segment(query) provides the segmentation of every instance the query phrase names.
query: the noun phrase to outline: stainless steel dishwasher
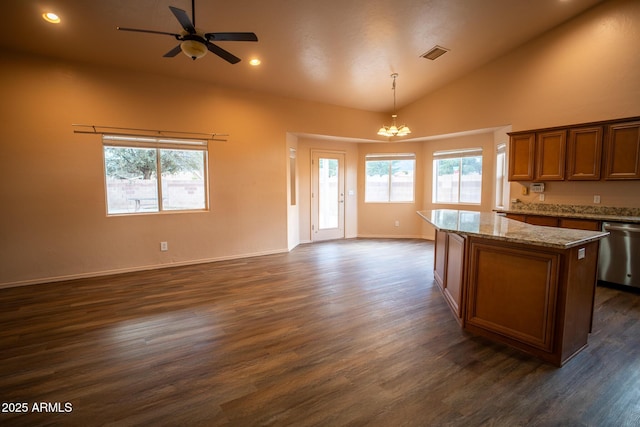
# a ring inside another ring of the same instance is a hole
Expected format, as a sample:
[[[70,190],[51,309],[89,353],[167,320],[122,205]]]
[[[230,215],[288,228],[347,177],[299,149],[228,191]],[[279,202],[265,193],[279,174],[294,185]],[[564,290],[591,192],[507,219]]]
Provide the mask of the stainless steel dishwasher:
[[[636,224],[609,222],[603,222],[603,231],[607,231],[611,234],[605,238],[601,240],[600,249],[598,271],[598,280],[604,281],[612,283],[640,288],[640,224]]]

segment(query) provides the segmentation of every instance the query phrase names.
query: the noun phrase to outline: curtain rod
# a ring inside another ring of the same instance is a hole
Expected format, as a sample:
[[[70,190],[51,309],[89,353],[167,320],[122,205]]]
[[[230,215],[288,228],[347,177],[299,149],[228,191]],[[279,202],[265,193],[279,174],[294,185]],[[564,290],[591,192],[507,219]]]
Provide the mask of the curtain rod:
[[[211,133],[188,132],[180,131],[156,130],[107,126],[79,124],[71,124],[75,128],[73,133],[84,134],[103,134],[138,136],[148,136],[155,137],[160,136],[169,138],[174,137],[191,140],[196,140],[227,141],[226,139],[216,138],[229,136],[229,134]]]

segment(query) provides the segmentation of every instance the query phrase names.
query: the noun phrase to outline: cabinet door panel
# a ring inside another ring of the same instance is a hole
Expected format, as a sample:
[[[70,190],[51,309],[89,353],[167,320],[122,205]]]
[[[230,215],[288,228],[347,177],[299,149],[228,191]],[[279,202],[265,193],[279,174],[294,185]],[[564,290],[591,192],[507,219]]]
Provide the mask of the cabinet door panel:
[[[607,142],[606,163],[606,170],[605,179],[611,180],[640,179],[640,121],[611,125],[609,129]]]
[[[446,268],[446,280],[444,283],[443,292],[450,306],[456,315],[458,319],[462,319],[462,307],[464,283],[464,274],[466,269],[464,265],[465,259],[465,238],[457,234],[449,233],[448,238],[448,244]]]
[[[470,245],[468,290],[467,305],[465,318],[466,324],[518,341],[532,347],[549,352],[553,352],[553,345],[557,296],[557,280],[559,272],[559,254],[542,252],[538,249],[519,249],[471,240]]]
[[[595,220],[590,220],[567,218],[559,218],[559,227],[566,228],[586,230],[595,231],[600,231],[601,227],[600,222]]]
[[[535,165],[536,163],[536,180],[543,181],[553,181],[564,180],[565,170],[566,140],[566,130],[540,133],[537,136]]]
[[[442,231],[437,230],[436,233],[434,257],[434,278],[437,285],[442,289],[446,276],[445,269],[446,263],[447,241],[447,233]]]
[[[520,135],[512,135],[510,139],[509,152],[509,166],[508,177],[509,181],[530,181],[534,179],[535,138],[535,133],[528,133]]]
[[[507,213],[506,216],[506,218],[515,220],[523,222],[527,221],[526,220],[526,216],[523,214],[517,214]]]
[[[567,146],[567,180],[599,180],[601,175],[602,141],[602,127],[596,127],[570,129]]]

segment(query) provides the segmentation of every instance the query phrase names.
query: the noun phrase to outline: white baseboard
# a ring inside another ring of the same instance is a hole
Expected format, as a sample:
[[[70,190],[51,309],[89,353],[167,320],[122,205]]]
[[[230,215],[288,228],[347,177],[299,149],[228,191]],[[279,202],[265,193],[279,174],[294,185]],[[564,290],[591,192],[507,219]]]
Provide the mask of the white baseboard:
[[[374,234],[360,234],[356,237],[361,238],[369,238],[376,239],[374,238],[387,239],[417,239],[430,240],[425,237],[426,236],[420,235],[394,235]]]
[[[45,277],[19,281],[0,283],[0,289],[15,287],[41,284],[98,277],[127,273],[175,267],[209,263],[268,255],[290,252],[286,249],[276,249],[278,250],[265,251],[246,254],[227,256],[195,260],[149,265],[97,271],[91,272],[50,277]]]

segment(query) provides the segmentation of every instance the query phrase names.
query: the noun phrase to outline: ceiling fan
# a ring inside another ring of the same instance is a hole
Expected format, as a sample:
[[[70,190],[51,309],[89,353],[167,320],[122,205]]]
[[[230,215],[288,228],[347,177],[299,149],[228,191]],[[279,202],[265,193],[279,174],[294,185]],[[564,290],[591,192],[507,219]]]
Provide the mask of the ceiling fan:
[[[162,56],[167,57],[174,57],[181,51],[194,60],[202,57],[209,51],[217,55],[231,64],[236,64],[242,60],[214,43],[220,41],[258,41],[256,34],[251,32],[226,32],[204,33],[196,29],[195,24],[195,0],[192,0],[192,16],[191,20],[184,10],[171,6],[169,8],[176,18],[184,30],[180,34],[176,33],[121,27],[117,26],[117,30],[168,35],[175,37],[181,43]]]

